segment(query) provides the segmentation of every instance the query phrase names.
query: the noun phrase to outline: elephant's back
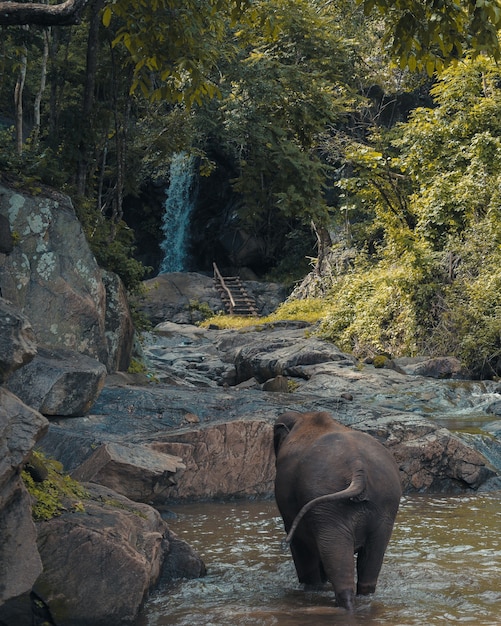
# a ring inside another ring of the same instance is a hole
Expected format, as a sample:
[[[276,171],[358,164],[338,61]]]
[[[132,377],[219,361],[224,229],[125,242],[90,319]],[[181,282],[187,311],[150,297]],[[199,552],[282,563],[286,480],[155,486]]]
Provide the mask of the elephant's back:
[[[398,502],[401,495],[401,483],[398,467],[393,456],[383,445],[370,435],[357,431],[347,429],[342,431],[337,430],[323,434],[302,448],[298,448],[284,459],[285,463],[277,464],[277,476],[283,469],[283,477],[295,492],[299,501],[304,503],[316,497],[341,491],[347,488],[353,480],[354,473],[358,468],[363,467],[366,484],[366,494],[370,499],[388,497]]]

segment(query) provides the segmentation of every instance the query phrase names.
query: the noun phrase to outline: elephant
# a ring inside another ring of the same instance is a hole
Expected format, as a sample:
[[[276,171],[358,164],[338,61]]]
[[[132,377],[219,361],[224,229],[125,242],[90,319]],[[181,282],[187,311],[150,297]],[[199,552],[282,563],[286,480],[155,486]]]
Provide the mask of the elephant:
[[[327,412],[310,412],[302,413],[291,411],[279,416],[274,425],[274,445],[276,460],[275,499],[284,524],[299,582],[312,587],[330,582],[334,590],[337,605],[350,611],[354,609],[355,591],[354,586],[356,553],[357,584],[356,595],[369,595],[375,591],[385,552],[391,536],[402,493],[398,466],[390,452],[371,435],[343,426]]]

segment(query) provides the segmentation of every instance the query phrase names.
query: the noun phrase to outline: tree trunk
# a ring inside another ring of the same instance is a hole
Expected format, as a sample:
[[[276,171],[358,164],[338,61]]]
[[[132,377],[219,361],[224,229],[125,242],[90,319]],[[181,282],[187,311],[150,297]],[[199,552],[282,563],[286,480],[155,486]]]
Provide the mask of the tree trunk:
[[[82,106],[82,136],[79,148],[80,155],[77,167],[77,193],[81,195],[85,195],[89,162],[89,146],[91,131],[91,118],[94,102],[94,97],[98,57],[99,44],[100,10],[104,4],[104,0],[94,0],[92,7],[87,45],[86,70],[84,90]]]
[[[19,61],[19,67],[17,79],[14,92],[15,118],[16,151],[18,155],[21,155],[23,151],[23,94],[26,75],[27,63],[27,48],[25,44],[23,44],[21,50],[22,50]]]
[[[318,251],[317,262],[315,266],[315,273],[320,276],[322,272],[324,261],[332,245],[332,241],[329,233],[327,228],[320,226],[317,227],[312,220],[311,225],[317,239],[317,247]]]
[[[116,235],[117,224],[122,220],[123,214],[123,201],[125,185],[127,146],[127,132],[129,121],[131,106],[130,98],[126,98],[123,107],[123,113],[120,109],[120,88],[123,78],[121,75],[119,80],[118,66],[113,47],[110,41],[110,49],[112,73],[112,88],[113,110],[115,130],[116,168],[117,166],[116,177],[115,193],[112,204],[112,212],[110,237],[113,241]]]
[[[43,29],[43,47],[42,58],[41,75],[39,89],[36,95],[34,105],[34,121],[33,140],[35,143],[38,141],[40,130],[41,105],[42,97],[46,87],[47,67],[49,52],[50,28]]]

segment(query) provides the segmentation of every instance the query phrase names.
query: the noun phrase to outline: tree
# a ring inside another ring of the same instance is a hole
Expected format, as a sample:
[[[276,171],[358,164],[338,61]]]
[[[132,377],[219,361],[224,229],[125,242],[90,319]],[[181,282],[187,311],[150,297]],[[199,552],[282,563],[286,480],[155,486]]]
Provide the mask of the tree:
[[[153,4],[134,0],[121,0],[106,6],[103,15],[104,25],[110,25],[113,17],[120,19],[114,45],[125,45],[132,63],[134,76],[132,91],[138,90],[146,97],[154,101],[163,100],[174,102],[183,102],[189,106],[195,102],[200,103],[204,97],[212,97],[219,92],[211,76],[213,70],[226,54],[232,54],[233,48],[226,39],[226,25],[242,15],[250,0],[158,0]]]
[[[223,147],[234,159],[237,173],[232,186],[241,198],[240,216],[246,227],[267,240],[268,244],[265,254],[272,258],[283,251],[284,232],[300,224],[310,229],[311,222],[318,236],[319,256],[330,243],[327,233],[330,212],[324,195],[330,169],[319,149],[321,135],[341,120],[352,103],[354,95],[348,85],[353,74],[354,56],[352,44],[345,39],[339,21],[339,14],[323,2],[273,0],[254,3],[255,18],[251,21],[243,21],[235,27],[234,38],[240,51],[235,60],[224,65],[223,79],[218,86],[223,96],[207,106],[212,113],[203,117],[205,126],[211,128],[211,141],[217,136]]]
[[[401,172],[411,180],[413,189],[410,199],[416,219],[416,231],[438,250],[447,246],[449,239],[471,229],[489,214],[501,222],[499,203],[501,184],[501,73],[497,64],[481,56],[446,70],[431,91],[436,106],[432,108],[418,108],[412,115],[408,123],[400,128],[399,137],[392,142],[399,152],[396,162]]]
[[[392,354],[414,351],[423,354],[455,354],[476,374],[486,376],[499,375],[501,364],[501,321],[499,293],[501,282],[501,73],[495,61],[480,55],[444,69],[431,91],[435,106],[417,108],[407,121],[390,130],[376,129],[366,144],[352,144],[346,154],[351,176],[339,182],[344,192],[344,210],[354,213],[352,245],[359,247],[359,272],[335,280],[337,300],[327,326],[331,339],[365,350],[383,349]],[[368,250],[370,262],[363,265]]]
[[[56,25],[62,26],[65,25],[80,24],[82,17],[82,13],[89,0],[66,0],[60,4],[52,5],[41,3],[33,3],[13,1],[4,1],[0,2],[0,26],[29,25],[51,26]]]
[[[498,61],[501,57],[501,50],[497,32],[501,27],[501,3],[497,0],[402,0],[396,2],[389,0],[357,0],[368,14],[377,9],[379,14],[384,16],[386,27],[385,39],[389,44],[392,54],[399,59],[402,67],[407,67],[411,70],[426,70],[430,76],[436,71],[440,71],[451,62],[462,57],[465,51],[470,50],[476,55],[485,53]]]

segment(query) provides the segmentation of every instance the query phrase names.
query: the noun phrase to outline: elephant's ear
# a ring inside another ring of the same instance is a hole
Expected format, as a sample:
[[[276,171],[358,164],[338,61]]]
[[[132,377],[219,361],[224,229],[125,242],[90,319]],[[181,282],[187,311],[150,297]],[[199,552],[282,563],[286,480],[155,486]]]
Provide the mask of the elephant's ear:
[[[277,455],[281,446],[291,431],[300,415],[299,413],[289,412],[280,416],[275,423],[274,428],[274,445],[275,455]]]

